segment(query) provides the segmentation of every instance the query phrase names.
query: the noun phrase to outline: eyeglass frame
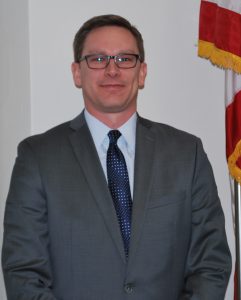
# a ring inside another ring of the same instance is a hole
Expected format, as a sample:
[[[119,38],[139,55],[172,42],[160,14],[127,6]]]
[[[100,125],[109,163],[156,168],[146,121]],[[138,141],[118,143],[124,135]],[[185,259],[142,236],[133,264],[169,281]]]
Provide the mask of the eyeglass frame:
[[[117,67],[121,69],[128,69],[135,68],[138,60],[139,60],[142,64],[143,60],[139,54],[129,53],[120,53],[116,55],[112,55],[96,54],[91,54],[83,56],[79,58],[79,63],[85,60],[87,64],[88,68],[96,70],[102,69],[106,69],[110,62],[110,59],[114,59],[114,62]],[[136,62],[134,66],[130,67],[120,67],[117,62],[117,57],[118,57],[122,55],[131,55],[135,57],[136,58]],[[107,62],[105,66],[100,68],[96,68],[90,67],[88,62],[88,58],[92,56],[98,56],[98,55],[102,56],[106,58],[107,58]]]

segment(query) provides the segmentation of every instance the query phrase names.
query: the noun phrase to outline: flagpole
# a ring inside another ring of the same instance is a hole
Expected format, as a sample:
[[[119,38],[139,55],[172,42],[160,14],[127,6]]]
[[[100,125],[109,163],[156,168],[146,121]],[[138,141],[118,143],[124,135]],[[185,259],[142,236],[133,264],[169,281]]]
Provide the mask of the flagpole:
[[[235,226],[236,246],[236,262],[237,290],[237,300],[241,300],[241,261],[240,257],[241,243],[241,197],[241,187],[239,183],[235,180],[234,181],[234,187],[235,207]]]

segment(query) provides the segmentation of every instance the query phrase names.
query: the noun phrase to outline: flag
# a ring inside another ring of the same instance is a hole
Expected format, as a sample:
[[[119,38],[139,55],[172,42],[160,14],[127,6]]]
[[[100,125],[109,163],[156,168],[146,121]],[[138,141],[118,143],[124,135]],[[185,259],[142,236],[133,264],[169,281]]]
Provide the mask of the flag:
[[[213,64],[225,69],[225,94],[226,120],[226,153],[230,175],[241,184],[241,73],[241,4],[240,0],[201,0],[199,26],[198,56],[211,60]],[[237,290],[237,274],[235,271],[234,288],[234,300],[238,299]]]
[[[199,30],[199,43],[198,52],[199,56],[209,59],[214,64],[227,69],[231,69],[238,73],[241,73],[241,5],[240,0],[202,0],[200,9]]]
[[[236,179],[237,183],[238,181],[241,185],[241,75],[237,74],[230,70],[227,70],[225,76],[225,85],[226,117],[226,151],[228,162],[229,170],[232,177]]]
[[[241,184],[241,75],[236,73],[231,70],[225,70],[225,93],[226,115],[226,152],[228,163],[229,170],[230,174],[235,180]],[[238,281],[237,273],[235,270],[234,281],[234,300],[238,300],[239,299],[237,287],[238,285],[237,281]]]
[[[225,69],[225,78],[226,124],[226,151],[229,169],[231,176],[241,183],[241,4],[240,0],[201,0],[199,26],[198,56],[209,59],[213,64]]]
[[[236,179],[237,182],[241,183],[241,75],[237,73],[241,73],[241,4],[240,0],[201,0],[199,26],[198,56],[209,59],[212,63],[225,69],[226,74],[225,75],[226,81],[225,86],[226,96],[225,94],[226,108],[226,151],[229,169],[231,176]]]

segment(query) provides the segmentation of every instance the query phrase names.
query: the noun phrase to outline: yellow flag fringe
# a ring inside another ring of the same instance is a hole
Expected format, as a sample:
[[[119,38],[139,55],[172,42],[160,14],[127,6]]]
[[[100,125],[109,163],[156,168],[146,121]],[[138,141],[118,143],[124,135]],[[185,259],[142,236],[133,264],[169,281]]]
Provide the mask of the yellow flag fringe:
[[[216,47],[215,44],[201,40],[199,40],[198,45],[198,55],[203,58],[209,59],[213,64],[221,68],[226,69],[230,69],[236,72],[237,73],[241,73],[241,57],[238,56],[229,52],[222,50]]]
[[[236,164],[237,160],[241,157],[241,139],[236,145],[234,152],[229,156],[228,161],[228,165],[230,174],[235,180],[241,184],[241,170]]]

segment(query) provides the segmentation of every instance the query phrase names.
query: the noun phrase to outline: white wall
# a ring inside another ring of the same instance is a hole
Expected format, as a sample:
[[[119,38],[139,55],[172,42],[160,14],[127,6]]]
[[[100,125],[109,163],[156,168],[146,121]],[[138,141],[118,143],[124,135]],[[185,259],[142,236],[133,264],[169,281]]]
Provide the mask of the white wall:
[[[224,97],[224,73],[219,69],[212,67],[210,63],[197,57],[197,49],[199,1],[162,0],[158,2],[154,0],[144,1],[91,0],[87,1],[73,0],[33,0],[29,1],[30,65],[31,74],[30,79],[31,89],[31,112],[27,112],[27,117],[31,119],[31,134],[41,132],[78,114],[83,107],[81,92],[73,86],[70,70],[70,64],[72,60],[72,43],[74,35],[83,22],[94,15],[109,13],[115,13],[125,16],[142,32],[145,43],[146,53],[146,60],[148,64],[148,75],[145,89],[140,93],[139,102],[139,111],[141,115],[157,121],[167,123],[197,135],[202,138],[207,153],[212,163],[226,218],[226,224],[229,244],[234,255],[234,241],[231,212],[231,205],[228,175],[225,158]],[[13,162],[5,150],[4,157],[8,164],[4,166],[4,172],[9,175],[9,169]],[[23,68],[28,69],[29,62],[25,60],[28,50],[20,52]],[[9,95],[9,99],[16,105],[26,103],[25,99]],[[17,120],[11,119],[12,127],[15,132],[22,131]],[[225,299],[232,299],[232,279]],[[7,115],[12,114],[11,108],[7,107],[6,111]],[[9,179],[7,175],[4,184],[5,191]],[[22,21],[24,29],[28,19]],[[8,73],[8,66],[4,65],[4,71]],[[9,24],[9,20],[5,18],[5,26]],[[19,57],[19,53],[15,53],[15,59]],[[6,117],[4,127],[8,126]],[[1,201],[1,211],[3,210],[3,201]],[[13,144],[17,145],[15,137]],[[5,134],[1,132],[1,138]]]
[[[16,148],[18,141],[30,134],[30,88],[29,65],[29,50],[28,0],[17,1],[7,0],[0,0],[0,65],[0,140],[1,138],[0,154],[0,240],[2,240],[2,233],[3,229],[2,224],[5,201],[9,183],[12,168],[16,154]],[[0,300],[6,300],[4,285],[1,271],[0,274]]]

